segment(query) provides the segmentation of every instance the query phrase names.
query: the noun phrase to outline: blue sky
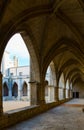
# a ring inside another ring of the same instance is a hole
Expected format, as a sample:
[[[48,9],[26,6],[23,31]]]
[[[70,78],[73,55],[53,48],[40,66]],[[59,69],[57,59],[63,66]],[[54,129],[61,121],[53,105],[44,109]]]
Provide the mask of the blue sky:
[[[20,34],[18,33],[14,35],[9,41],[5,49],[7,51],[10,53],[10,57],[12,60],[13,56],[16,56],[18,58],[19,66],[29,65],[29,53],[27,49],[26,45],[23,40]]]

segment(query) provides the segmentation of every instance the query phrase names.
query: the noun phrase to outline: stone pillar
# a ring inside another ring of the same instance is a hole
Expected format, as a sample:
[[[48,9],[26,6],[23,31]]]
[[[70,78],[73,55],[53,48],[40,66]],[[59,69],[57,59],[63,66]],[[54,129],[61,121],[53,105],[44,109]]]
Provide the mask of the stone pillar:
[[[30,82],[30,105],[37,105],[38,104],[37,100],[38,102],[37,97],[37,83],[35,82],[30,81],[29,84]]]
[[[68,98],[70,98],[70,88],[68,91]]]
[[[18,90],[18,100],[21,100],[21,94],[22,92],[19,88]]]
[[[41,105],[45,104],[45,83],[39,83],[38,93],[39,103]]]
[[[34,80],[36,79],[35,74],[34,68],[33,65],[31,58],[30,59],[30,81],[29,82],[30,86],[29,84],[30,88],[30,105],[35,105],[39,104],[40,100],[40,98],[41,94],[39,94],[40,88],[40,84],[36,82],[38,81]]]
[[[21,100],[22,91],[19,85],[18,86],[18,100]]]
[[[59,101],[59,87],[55,87],[55,101]]]
[[[9,91],[9,98],[11,101],[12,97],[12,88],[10,88]]]
[[[45,104],[45,88],[46,84],[45,86],[45,81],[41,83],[37,83],[37,87],[38,85],[37,90],[37,94],[38,104],[41,105]]]
[[[28,88],[27,86],[27,95],[29,102],[30,100],[30,84],[27,84]]]
[[[72,90],[70,90],[70,98],[74,97],[73,96],[72,94],[73,94]]]
[[[49,101],[52,101],[52,90],[51,86],[48,86],[48,93]]]
[[[63,98],[66,99],[66,88],[64,88],[63,91]]]
[[[54,92],[55,97],[55,101],[57,101],[56,98],[57,98],[56,91],[56,86]]]
[[[0,115],[2,115],[3,111],[3,106],[2,93],[2,75],[0,71]]]
[[[68,98],[68,89],[66,87],[66,98]]]
[[[9,98],[11,101],[12,97],[12,78],[10,76],[8,80],[9,90]]]
[[[48,86],[49,88],[49,95],[48,93],[49,97],[49,101],[54,101],[54,87],[52,86]]]
[[[22,92],[22,88],[21,87],[22,83],[22,79],[21,77],[18,81],[18,100],[21,100]]]

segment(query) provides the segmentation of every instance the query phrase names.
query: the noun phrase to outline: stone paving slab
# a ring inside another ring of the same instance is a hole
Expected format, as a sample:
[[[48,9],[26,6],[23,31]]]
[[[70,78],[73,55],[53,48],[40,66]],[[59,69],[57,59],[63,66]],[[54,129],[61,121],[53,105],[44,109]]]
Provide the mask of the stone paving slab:
[[[45,113],[41,114],[40,115],[33,118],[29,120],[27,120],[15,125],[16,126],[11,127],[7,129],[4,130],[84,130],[84,114],[81,107],[72,107],[62,106],[61,104],[61,106],[54,108],[50,110]],[[73,100],[67,103],[67,104],[72,102],[72,105],[74,101],[78,104],[80,104],[81,101],[81,105],[84,101],[84,100],[80,101],[82,100]]]

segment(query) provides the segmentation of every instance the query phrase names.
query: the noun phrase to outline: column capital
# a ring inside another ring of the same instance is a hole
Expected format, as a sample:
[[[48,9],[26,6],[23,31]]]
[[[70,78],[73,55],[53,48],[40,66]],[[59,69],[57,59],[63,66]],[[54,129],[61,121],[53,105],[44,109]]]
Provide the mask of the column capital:
[[[39,86],[40,84],[40,82],[32,80],[31,80],[27,83],[31,84],[35,84]]]

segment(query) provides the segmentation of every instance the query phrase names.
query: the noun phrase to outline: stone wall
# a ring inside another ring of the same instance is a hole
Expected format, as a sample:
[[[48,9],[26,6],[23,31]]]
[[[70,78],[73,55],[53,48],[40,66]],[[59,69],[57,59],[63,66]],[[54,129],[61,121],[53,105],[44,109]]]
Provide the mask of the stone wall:
[[[79,98],[84,98],[84,82],[76,82],[76,84],[74,84],[73,88],[73,92],[79,92]]]

